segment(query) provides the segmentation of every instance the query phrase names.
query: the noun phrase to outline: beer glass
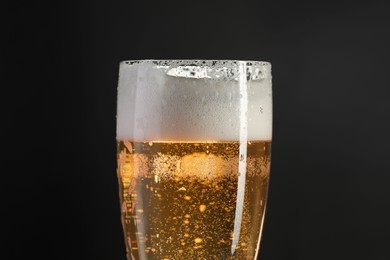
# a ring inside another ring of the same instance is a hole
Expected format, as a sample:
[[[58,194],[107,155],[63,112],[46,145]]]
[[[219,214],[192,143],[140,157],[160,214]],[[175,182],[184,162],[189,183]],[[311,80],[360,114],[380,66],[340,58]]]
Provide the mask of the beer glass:
[[[269,181],[272,129],[272,108],[271,63],[259,61],[211,60],[138,60],[120,62],[117,107],[117,171],[119,184],[122,220],[128,259],[255,259],[258,255]]]

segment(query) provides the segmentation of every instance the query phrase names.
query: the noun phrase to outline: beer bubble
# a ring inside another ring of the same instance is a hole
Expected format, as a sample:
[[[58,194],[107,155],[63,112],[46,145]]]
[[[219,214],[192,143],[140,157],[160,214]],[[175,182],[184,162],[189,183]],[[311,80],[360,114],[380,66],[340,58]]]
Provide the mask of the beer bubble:
[[[194,241],[196,243],[201,243],[202,241],[202,239],[200,238],[195,238]]]
[[[206,205],[203,204],[199,206],[199,210],[200,212],[204,212],[206,209]]]

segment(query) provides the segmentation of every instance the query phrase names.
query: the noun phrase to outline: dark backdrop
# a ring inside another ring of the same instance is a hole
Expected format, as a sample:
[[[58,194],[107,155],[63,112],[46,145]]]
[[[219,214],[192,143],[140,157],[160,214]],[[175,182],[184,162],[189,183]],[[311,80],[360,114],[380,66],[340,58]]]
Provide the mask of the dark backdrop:
[[[253,1],[249,2],[207,1],[107,1],[88,0],[84,1],[13,1],[8,3],[7,16],[4,20],[7,47],[2,49],[2,117],[1,136],[3,153],[1,180],[3,227],[1,231],[4,259],[73,259],[126,259],[121,227],[116,174],[115,138],[116,90],[119,61],[126,59],[245,59],[270,61],[273,67],[274,119],[273,161],[268,207],[260,256],[264,260],[295,260],[332,259],[381,260],[390,259],[390,216],[389,117],[390,5],[388,1],[340,2],[333,4],[327,1]]]

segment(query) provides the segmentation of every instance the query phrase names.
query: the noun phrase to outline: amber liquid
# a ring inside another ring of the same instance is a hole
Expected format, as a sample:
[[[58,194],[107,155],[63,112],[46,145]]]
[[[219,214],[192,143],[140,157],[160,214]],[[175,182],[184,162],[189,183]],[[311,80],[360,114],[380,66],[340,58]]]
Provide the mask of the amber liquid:
[[[270,165],[271,141],[253,141],[245,143],[235,142],[144,142],[118,141],[118,175],[122,208],[122,218],[128,259],[255,259],[258,250],[267,197]]]

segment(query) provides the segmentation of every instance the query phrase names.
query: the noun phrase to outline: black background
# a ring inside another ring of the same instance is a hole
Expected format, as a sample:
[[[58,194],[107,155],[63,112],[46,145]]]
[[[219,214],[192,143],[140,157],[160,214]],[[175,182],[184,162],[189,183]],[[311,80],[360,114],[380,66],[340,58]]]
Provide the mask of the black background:
[[[116,91],[119,61],[129,59],[234,59],[271,61],[273,68],[274,119],[273,162],[268,206],[260,258],[266,260],[358,259],[377,260],[390,259],[390,216],[389,117],[390,5],[388,1],[377,2],[279,1],[228,2],[220,1],[107,1],[13,1],[8,3],[7,15],[4,21],[7,47],[2,49],[2,117],[1,138],[3,154],[1,180],[3,226],[1,233],[4,259],[29,259],[35,255],[39,259],[126,259],[121,227],[116,174],[115,137]]]

